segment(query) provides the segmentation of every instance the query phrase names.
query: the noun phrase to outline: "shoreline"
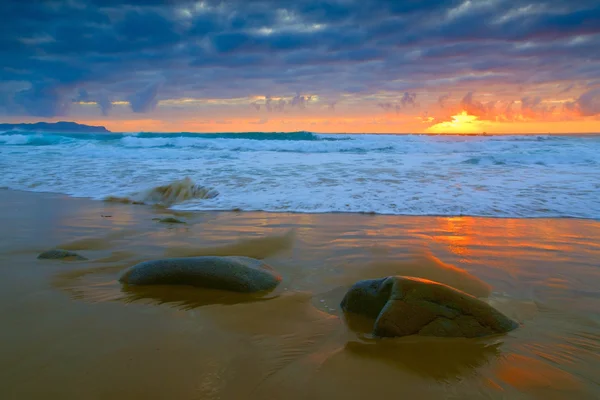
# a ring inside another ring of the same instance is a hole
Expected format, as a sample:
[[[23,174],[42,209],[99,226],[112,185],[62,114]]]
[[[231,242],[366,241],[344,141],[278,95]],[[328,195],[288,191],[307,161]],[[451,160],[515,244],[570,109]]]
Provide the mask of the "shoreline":
[[[399,384],[410,398],[436,399],[451,391],[459,398],[597,398],[600,342],[600,222],[575,219],[501,219],[470,217],[415,217],[351,214],[292,214],[256,212],[188,212],[103,202],[63,195],[0,190],[0,217],[8,229],[0,230],[0,315],[6,326],[1,332],[0,397],[11,399],[141,398],[266,399],[355,399],[397,395]],[[460,340],[413,337],[367,342],[345,325],[338,305],[348,287],[358,280],[393,275],[418,275],[486,296],[485,301],[522,325],[510,333],[481,340]],[[243,255],[262,259],[284,278],[267,301],[249,302],[233,297],[186,287],[130,288],[117,281],[120,271],[142,260],[188,255]],[[72,262],[37,260],[39,252],[56,247],[70,249],[89,259]],[[152,219],[165,215],[177,215],[186,224],[163,224]]]
[[[391,214],[374,212],[330,211],[310,211],[312,212],[295,211],[246,210],[234,208],[232,209],[209,209],[201,210],[195,209],[191,210],[185,209],[180,209],[149,204],[130,204],[136,206],[149,207],[153,209],[164,210],[169,210],[175,213],[179,212],[188,213],[192,213],[196,212],[201,213],[263,213],[279,215],[294,215],[298,214],[319,215],[327,214],[338,215],[359,215],[378,216],[401,217],[447,218],[476,218],[489,219],[508,220],[512,219],[519,220],[575,220],[600,222],[600,217],[562,216],[519,217],[511,216],[490,216],[486,215],[454,214],[450,215],[442,214]],[[63,196],[67,198],[78,199],[113,204],[119,204],[119,201],[111,201],[84,196],[76,196],[58,192],[44,191],[33,191],[17,189],[13,189],[8,187],[0,187],[0,190],[46,195]]]

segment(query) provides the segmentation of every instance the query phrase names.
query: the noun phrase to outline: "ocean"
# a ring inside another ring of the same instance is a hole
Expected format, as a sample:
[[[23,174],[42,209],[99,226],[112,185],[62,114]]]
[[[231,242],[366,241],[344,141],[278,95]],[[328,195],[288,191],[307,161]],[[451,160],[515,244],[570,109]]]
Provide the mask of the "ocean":
[[[212,195],[186,198],[170,207],[181,210],[254,210],[302,213],[356,212],[398,215],[479,216],[524,218],[567,217],[600,219],[600,136],[555,136],[525,135],[501,136],[332,134],[326,135],[307,132],[206,134],[183,133],[89,134],[8,131],[0,133],[0,187],[19,190],[58,193],[101,200],[110,197],[127,197],[188,177]]]

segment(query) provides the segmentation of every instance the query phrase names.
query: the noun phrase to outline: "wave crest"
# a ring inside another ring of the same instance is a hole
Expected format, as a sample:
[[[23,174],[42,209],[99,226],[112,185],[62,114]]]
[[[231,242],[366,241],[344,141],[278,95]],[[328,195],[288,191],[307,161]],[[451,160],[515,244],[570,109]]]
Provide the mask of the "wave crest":
[[[14,131],[5,132],[0,134],[0,143],[7,145],[23,145],[42,146],[55,145],[69,142],[71,139],[65,136],[48,134],[38,134],[26,133],[12,130]]]

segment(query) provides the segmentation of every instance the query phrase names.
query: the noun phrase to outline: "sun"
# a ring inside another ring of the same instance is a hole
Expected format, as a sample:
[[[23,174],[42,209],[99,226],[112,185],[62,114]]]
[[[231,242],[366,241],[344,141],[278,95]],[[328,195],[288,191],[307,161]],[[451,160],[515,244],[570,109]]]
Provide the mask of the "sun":
[[[478,116],[470,115],[465,111],[464,111],[451,117],[450,121],[441,122],[431,126],[426,131],[433,133],[481,133],[484,126],[484,122],[479,120]]]

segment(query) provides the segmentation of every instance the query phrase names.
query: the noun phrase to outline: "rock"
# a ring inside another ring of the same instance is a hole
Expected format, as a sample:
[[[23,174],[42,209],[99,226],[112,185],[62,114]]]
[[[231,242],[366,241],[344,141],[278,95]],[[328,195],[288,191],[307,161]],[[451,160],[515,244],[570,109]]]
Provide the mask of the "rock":
[[[224,257],[212,256],[201,256],[199,257],[172,258],[147,261],[133,266],[124,271],[119,280],[123,283],[137,285],[189,285],[199,287],[249,293],[270,290],[276,287],[282,279],[272,268],[261,261],[252,258],[228,256]]]
[[[162,223],[181,224],[185,224],[185,222],[180,220],[173,217],[168,217],[160,219],[155,219],[159,222]]]
[[[54,249],[43,252],[36,258],[41,259],[51,259],[72,260],[86,260],[88,259],[76,253],[67,250],[59,249]]]
[[[397,337],[411,335],[417,335],[447,337],[478,337],[508,332],[516,328],[517,323],[508,318],[488,304],[470,295],[449,286],[420,278],[397,276],[391,276],[386,278],[360,281],[354,284],[346,294],[341,305],[351,326],[353,314],[373,321],[372,334],[379,337]]]

